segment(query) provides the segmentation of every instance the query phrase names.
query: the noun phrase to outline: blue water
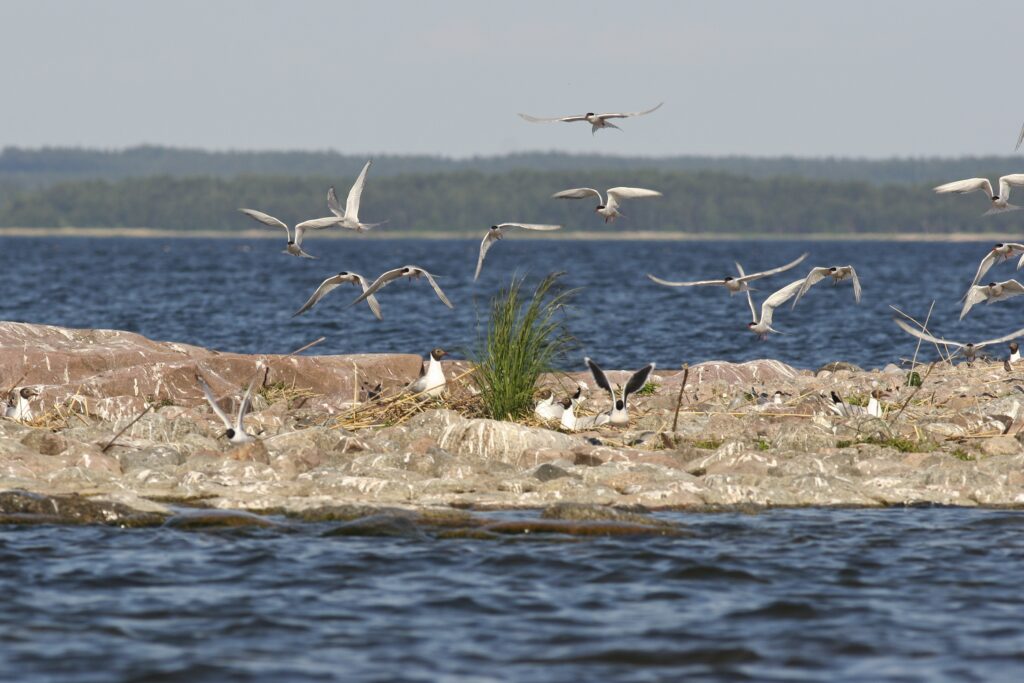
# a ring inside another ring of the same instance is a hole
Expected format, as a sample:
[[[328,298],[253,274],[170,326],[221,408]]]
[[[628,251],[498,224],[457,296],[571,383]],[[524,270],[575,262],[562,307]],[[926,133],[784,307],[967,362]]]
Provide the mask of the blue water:
[[[661,515],[686,526],[692,537],[550,539],[519,537],[498,541],[323,536],[332,525],[309,524],[288,530],[180,531],[69,527],[0,528],[0,589],[4,596],[0,680],[19,681],[443,681],[1018,681],[1024,668],[1024,599],[1019,588],[1024,562],[1024,516],[1021,512],[931,508],[876,510],[772,510],[759,514]]]
[[[931,329],[954,340],[975,341],[1003,335],[1024,326],[1023,298],[975,308],[961,324],[958,301],[991,243],[777,242],[680,242],[536,241],[510,237],[491,249],[479,283],[472,282],[479,242],[475,240],[309,240],[305,246],[322,259],[311,262],[279,254],[281,245],[272,240],[4,238],[0,250],[8,285],[0,316],[12,320],[80,327],[105,327],[133,330],[156,339],[179,341],[239,352],[288,352],[324,334],[328,337],[316,353],[409,352],[424,354],[437,345],[462,354],[475,346],[479,317],[485,317],[489,298],[517,272],[535,279],[553,271],[565,271],[564,285],[582,288],[568,323],[582,347],[567,367],[581,367],[584,354],[609,367],[637,367],[654,359],[663,369],[710,359],[743,360],[768,356],[805,368],[840,359],[875,368],[913,354],[915,342],[892,324],[890,303],[923,319],[933,299],[937,301]],[[743,296],[730,297],[720,288],[668,289],[646,280],[647,271],[668,279],[703,279],[733,274],[732,262],[738,258],[749,272],[784,264],[807,249],[812,256],[794,271],[760,282],[756,300],[806,273],[812,265],[854,264],[865,287],[862,304],[855,306],[850,286],[820,283],[792,310],[779,308],[774,325],[784,333],[761,344],[746,329],[749,313]],[[308,314],[293,320],[290,316],[327,276],[344,269],[373,277],[387,269],[412,263],[442,275],[440,283],[456,306],[452,312],[440,304],[425,282],[391,284],[379,296],[385,319],[378,323],[364,306],[347,308],[357,291],[347,286],[332,293]],[[1014,277],[1013,264],[994,267],[987,280]]]

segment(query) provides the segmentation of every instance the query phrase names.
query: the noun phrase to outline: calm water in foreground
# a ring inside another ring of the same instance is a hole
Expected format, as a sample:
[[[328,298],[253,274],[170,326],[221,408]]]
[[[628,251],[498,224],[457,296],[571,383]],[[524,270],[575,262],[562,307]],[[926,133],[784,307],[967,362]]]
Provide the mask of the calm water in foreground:
[[[419,538],[359,538],[322,536],[329,526],[306,525],[289,532],[268,530],[207,532],[36,527],[0,528],[0,588],[5,596],[0,681],[563,681],[1019,681],[1024,667],[1024,598],[1019,587],[1024,563],[1024,513],[1004,511],[922,508],[879,510],[774,510],[755,515],[663,515],[689,527],[692,538],[545,539],[522,537],[500,542]]]
[[[637,367],[654,359],[664,369],[711,359],[736,360],[771,357],[805,368],[844,359],[873,368],[913,354],[915,342],[891,323],[891,303],[923,319],[933,298],[937,301],[931,329],[949,338],[970,342],[997,337],[1024,326],[1023,298],[975,308],[965,322],[958,322],[959,301],[991,243],[779,242],[528,241],[511,236],[492,248],[479,283],[472,282],[479,243],[475,240],[309,240],[306,247],[321,260],[309,261],[279,254],[281,245],[272,240],[2,238],[0,250],[8,286],[0,318],[77,327],[103,327],[134,330],[156,339],[193,343],[229,351],[286,353],[324,334],[328,337],[316,353],[405,352],[424,354],[437,345],[454,352],[474,347],[478,317],[486,317],[488,299],[517,272],[536,278],[554,271],[566,271],[565,285],[582,288],[569,324],[582,346],[568,367],[582,369],[582,355],[589,355],[608,367]],[[645,272],[676,280],[707,279],[733,274],[733,261],[739,259],[749,272],[782,265],[806,250],[812,253],[804,265],[759,284],[756,300],[806,274],[812,265],[855,265],[864,282],[863,302],[855,306],[850,285],[819,284],[794,308],[778,309],[774,325],[785,333],[760,344],[745,328],[750,316],[743,296],[730,298],[722,288],[669,289],[648,281]],[[385,319],[377,322],[366,307],[346,308],[357,292],[346,285],[301,318],[290,318],[325,277],[345,269],[370,277],[403,264],[417,264],[443,276],[439,281],[457,307],[451,311],[440,304],[425,282],[392,284],[379,295]],[[986,279],[1003,280],[1015,276],[1014,264],[997,266]]]

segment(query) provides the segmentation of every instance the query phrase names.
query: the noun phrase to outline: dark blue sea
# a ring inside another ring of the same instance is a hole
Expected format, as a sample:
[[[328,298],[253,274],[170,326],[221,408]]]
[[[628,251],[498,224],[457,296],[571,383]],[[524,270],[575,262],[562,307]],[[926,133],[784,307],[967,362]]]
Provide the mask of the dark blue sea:
[[[1019,682],[1024,671],[1024,599],[1020,587],[1024,558],[1024,514],[1015,511],[913,508],[880,510],[814,509],[765,511],[759,514],[660,514],[690,532],[684,537],[618,537],[518,536],[498,541],[441,539],[428,536],[358,538],[329,535],[331,524],[308,524],[277,529],[185,531],[171,528],[128,530],[103,527],[0,527],[0,629],[0,681],[145,682],[419,681],[480,682],[682,681]]]
[[[711,359],[738,361],[769,356],[808,369],[839,359],[874,368],[913,354],[915,342],[893,324],[891,304],[922,320],[935,300],[930,330],[956,341],[977,341],[1001,336],[1024,326],[1024,298],[977,307],[959,323],[959,301],[991,243],[924,243],[805,241],[652,242],[523,240],[511,236],[491,248],[479,282],[472,282],[479,244],[478,240],[308,240],[305,245],[320,260],[305,260],[280,254],[281,244],[273,240],[22,238],[2,238],[0,250],[7,286],[0,314],[4,319],[78,327],[104,327],[132,330],[154,338],[214,347],[224,351],[286,353],[320,336],[328,337],[315,353],[406,352],[425,354],[438,345],[458,355],[474,348],[492,296],[516,274],[527,276],[529,285],[550,272],[564,271],[564,286],[580,289],[568,321],[569,330],[580,340],[580,351],[564,366],[581,369],[586,354],[608,367],[633,368],[653,360],[666,369]],[[834,288],[827,280],[814,287],[793,310],[787,305],[777,310],[774,326],[782,332],[761,343],[745,328],[750,314],[743,296],[729,297],[723,288],[666,288],[648,281],[645,272],[673,280],[708,279],[733,274],[736,259],[750,272],[784,264],[806,250],[811,256],[794,270],[756,284],[755,302],[819,265],[855,265],[863,283],[863,302],[856,306],[849,282]],[[416,264],[440,275],[439,282],[456,307],[444,308],[424,281],[392,283],[379,294],[385,320],[376,321],[364,305],[348,308],[358,291],[350,285],[337,289],[306,315],[290,318],[325,277],[346,269],[370,277],[404,264]],[[992,269],[986,281],[1014,278],[1015,260]]]

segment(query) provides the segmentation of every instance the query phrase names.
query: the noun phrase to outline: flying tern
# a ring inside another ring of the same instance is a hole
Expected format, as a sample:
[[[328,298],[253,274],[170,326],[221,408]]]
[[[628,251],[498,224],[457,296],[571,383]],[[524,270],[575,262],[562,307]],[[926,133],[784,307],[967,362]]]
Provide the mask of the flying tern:
[[[196,378],[204,394],[206,400],[215,414],[219,417],[225,428],[224,436],[228,438],[231,443],[240,444],[255,441],[257,438],[247,433],[244,428],[244,418],[250,407],[254,388],[261,373],[262,366],[258,366],[240,404],[239,408],[233,421],[220,407],[211,389],[202,376],[197,374]]]
[[[860,303],[861,295],[861,286],[859,278],[853,265],[846,266],[818,267],[812,269],[806,277],[804,283],[796,295],[793,303],[794,307],[801,297],[814,285],[826,277],[832,277],[834,286],[847,279],[852,279],[855,302]]]
[[[308,220],[296,225],[294,239],[288,225],[276,218],[258,210],[243,208],[238,210],[253,219],[265,225],[282,228],[285,230],[288,240],[286,249],[282,253],[310,259],[318,258],[303,251],[301,247],[304,231],[311,229],[321,229],[338,225],[341,219],[335,216]]]
[[[599,202],[594,211],[604,217],[605,223],[613,222],[616,218],[622,216],[619,210],[620,202],[626,199],[660,197],[662,193],[654,190],[630,187],[615,187],[607,190],[606,193],[608,198],[606,202],[598,190],[591,188],[574,188],[555,193],[551,198],[564,199],[580,199],[592,196],[596,197]]]
[[[807,258],[809,254],[805,253],[798,258],[782,266],[765,271],[744,275],[741,266],[737,263],[736,265],[738,272],[742,274],[738,277],[727,276],[722,279],[712,280],[679,282],[667,281],[649,274],[647,276],[651,281],[665,286],[674,287],[707,286],[724,286],[731,295],[739,292],[748,291],[750,282],[787,271],[798,265]]]
[[[344,210],[340,205],[333,185],[329,188],[327,197],[328,207],[331,212],[342,220],[336,225],[360,232],[367,231],[383,223],[361,223],[358,216],[360,205],[361,195],[365,186],[367,174],[373,160],[366,163],[349,192]]]
[[[323,281],[302,307],[295,312],[292,317],[300,315],[315,306],[322,298],[342,284],[348,283],[360,286],[365,293],[368,288],[367,280],[358,273],[341,271],[336,275],[329,277]],[[366,300],[373,314],[378,320],[383,319],[378,301],[374,296],[369,295]]]
[[[551,231],[560,229],[563,226],[557,225],[527,224],[515,223],[503,223],[490,227],[481,242],[477,265],[474,277],[474,282],[478,279],[486,253],[496,241],[502,239],[506,230],[513,228],[518,228],[535,231]]]
[[[596,363],[589,358],[584,358],[585,362],[592,374],[598,387],[605,389],[609,392],[612,402],[612,407],[607,413],[609,423],[615,425],[627,425],[629,421],[627,402],[629,396],[643,388],[650,374],[655,369],[655,363],[651,363],[632,374],[617,396],[615,391],[604,372]]]
[[[1024,244],[1016,243],[997,243],[983,258],[980,263],[975,276],[971,284],[972,287],[978,284],[991,267],[1001,260],[1007,260],[1013,257],[1017,253],[1022,253],[1021,259],[1018,262],[1017,269],[1024,267]]]
[[[795,295],[806,280],[802,278],[792,282],[769,296],[762,302],[760,316],[758,317],[749,288],[745,291],[752,316],[752,322],[748,323],[748,328],[759,337],[762,341],[766,340],[769,332],[779,332],[771,327],[773,319],[774,310]]]
[[[958,347],[968,362],[973,361],[981,348],[991,345],[1006,342],[1024,336],[1024,329],[1020,329],[1012,333],[999,338],[973,343],[965,343],[947,340],[935,337],[917,328],[911,326],[901,319],[894,318],[894,322],[902,329],[909,334],[920,339],[942,345]]]
[[[1024,285],[1014,279],[998,282],[992,282],[986,285],[980,285],[972,286],[966,295],[960,316],[961,321],[975,305],[982,302],[989,304],[1024,294]]]
[[[954,193],[964,194],[976,191],[982,191],[991,199],[992,207],[982,215],[998,213],[1020,209],[1021,207],[1008,203],[1011,187],[1024,187],[1024,173],[1005,175],[999,178],[999,194],[994,193],[991,182],[986,178],[973,178],[950,182],[933,188],[937,194]]]
[[[387,271],[382,274],[356,299],[350,305],[354,305],[366,299],[391,282],[403,277],[407,277],[412,280],[425,277],[440,300],[449,308],[454,308],[450,301],[429,272],[415,265],[408,265]]]
[[[648,110],[638,112],[618,113],[604,113],[598,114],[591,112],[581,115],[574,115],[562,117],[542,118],[520,113],[519,116],[525,120],[532,123],[569,122],[579,122],[586,121],[592,125],[592,135],[599,129],[610,128],[621,130],[619,127],[609,122],[609,119],[615,119],[642,116],[653,112],[661,107],[663,102]]]

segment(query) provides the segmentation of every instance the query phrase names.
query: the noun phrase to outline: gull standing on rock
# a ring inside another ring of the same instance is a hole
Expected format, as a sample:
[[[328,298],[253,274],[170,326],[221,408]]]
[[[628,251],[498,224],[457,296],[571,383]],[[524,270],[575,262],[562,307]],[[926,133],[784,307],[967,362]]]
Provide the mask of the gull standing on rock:
[[[606,203],[598,190],[590,188],[575,188],[561,191],[554,194],[551,198],[564,199],[580,199],[592,196],[597,197],[598,203],[594,211],[603,216],[606,224],[623,215],[619,211],[620,202],[625,199],[660,197],[662,193],[654,190],[630,187],[614,187],[606,191],[608,198]]]
[[[909,334],[920,339],[941,345],[959,347],[960,351],[968,362],[972,362],[981,348],[991,345],[1006,342],[1024,336],[1024,329],[1020,329],[1008,335],[998,338],[975,343],[964,343],[937,338],[919,329],[912,327],[901,319],[893,318],[894,322],[902,329]]]
[[[503,239],[505,231],[511,228],[518,228],[535,231],[551,231],[560,229],[562,225],[525,224],[517,223],[504,223],[491,226],[481,242],[477,265],[474,277],[474,282],[478,279],[486,253],[497,240]]]
[[[765,341],[769,332],[779,332],[771,327],[773,319],[774,310],[788,300],[793,297],[804,283],[804,277],[787,285],[769,296],[762,302],[760,316],[759,318],[749,289],[745,290],[752,317],[752,322],[748,323],[748,328],[758,336],[760,340]]]
[[[408,277],[410,281],[424,276],[440,300],[450,309],[454,308],[431,274],[425,270],[415,265],[408,265],[387,271],[380,275],[350,306],[357,304],[366,299],[391,282],[402,277]]]
[[[337,225],[359,232],[367,231],[384,223],[361,223],[358,216],[361,197],[365,184],[368,171],[373,160],[367,161],[348,194],[345,208],[342,210],[333,185],[329,188],[327,197],[328,209],[341,220]]]
[[[602,388],[608,391],[611,397],[612,407],[607,413],[609,423],[615,425],[628,425],[629,419],[627,402],[630,395],[638,391],[644,387],[649,376],[655,367],[655,363],[651,363],[632,374],[617,397],[612,386],[604,372],[597,364],[588,357],[584,359],[593,376],[598,387]]]
[[[211,389],[202,376],[197,374],[196,378],[204,394],[206,400],[215,414],[219,417],[225,428],[223,435],[227,437],[232,444],[241,444],[255,441],[256,437],[247,433],[244,428],[244,418],[250,407],[254,388],[264,366],[258,365],[241,402],[234,421],[221,409]]]
[[[1024,187],[1024,174],[1011,174],[999,177],[999,193],[995,194],[988,178],[973,178],[950,182],[933,188],[935,192],[940,194],[951,193],[965,194],[976,191],[982,191],[991,199],[992,207],[982,215],[987,215],[1020,209],[1021,207],[1008,203],[1011,187]]]
[[[988,283],[990,284],[972,286],[966,295],[960,316],[960,321],[964,318],[974,305],[983,302],[989,304],[1024,294],[1024,285],[1014,279],[1005,281]]]
[[[302,222],[295,226],[295,234],[293,239],[291,231],[288,225],[276,218],[258,210],[240,208],[239,211],[253,219],[265,225],[282,228],[286,231],[287,239],[287,246],[283,253],[309,259],[318,258],[303,251],[301,247],[304,231],[310,229],[321,229],[337,225],[342,220],[334,216],[315,219]]]
[[[655,283],[671,287],[712,286],[724,286],[731,296],[736,293],[750,290],[749,283],[753,281],[787,271],[798,265],[807,258],[808,254],[804,253],[800,257],[785,265],[770,270],[744,275],[741,267],[737,262],[736,267],[741,276],[737,277],[727,276],[724,279],[681,282],[666,281],[647,273],[647,277]]]
[[[338,274],[325,279],[303,306],[292,315],[293,318],[305,312],[313,307],[325,296],[343,283],[350,283],[360,286],[363,292],[367,292],[368,286],[366,279],[357,273],[343,271]],[[376,298],[371,295],[365,299],[376,319],[381,320],[382,316],[379,304]]]
[[[804,283],[797,293],[793,303],[794,308],[801,297],[814,285],[826,277],[832,277],[834,287],[846,279],[852,279],[855,302],[859,304],[861,299],[861,285],[857,273],[852,265],[847,266],[819,267],[813,268],[805,279]]]
[[[598,114],[591,112],[581,115],[574,115],[562,117],[544,118],[519,113],[520,117],[529,122],[534,123],[567,122],[579,122],[586,121],[592,125],[592,136],[598,129],[609,128],[621,130],[619,127],[609,122],[608,119],[626,118],[646,115],[660,108],[664,104],[663,102],[648,110],[638,112],[622,113],[606,113]]]
[[[1008,260],[1018,253],[1022,254],[1021,258],[1018,262],[1017,269],[1024,267],[1024,244],[1016,243],[997,243],[983,258],[980,263],[975,276],[971,283],[971,287],[977,285],[988,271],[1000,260]]]
[[[7,399],[7,407],[5,408],[4,415],[19,421],[28,421],[33,419],[33,414],[30,403],[31,399],[39,395],[38,391],[31,387],[24,387],[19,390],[12,390]]]
[[[1020,362],[1021,358],[1021,355],[1019,351],[1019,344],[1015,341],[1011,341],[1008,346],[1010,354],[1007,361],[1011,364]]]
[[[440,360],[447,355],[446,351],[440,348],[436,348],[431,351],[428,365],[425,371],[421,368],[421,376],[409,386],[409,391],[414,394],[422,394],[432,397],[440,396],[446,388],[446,380]]]

